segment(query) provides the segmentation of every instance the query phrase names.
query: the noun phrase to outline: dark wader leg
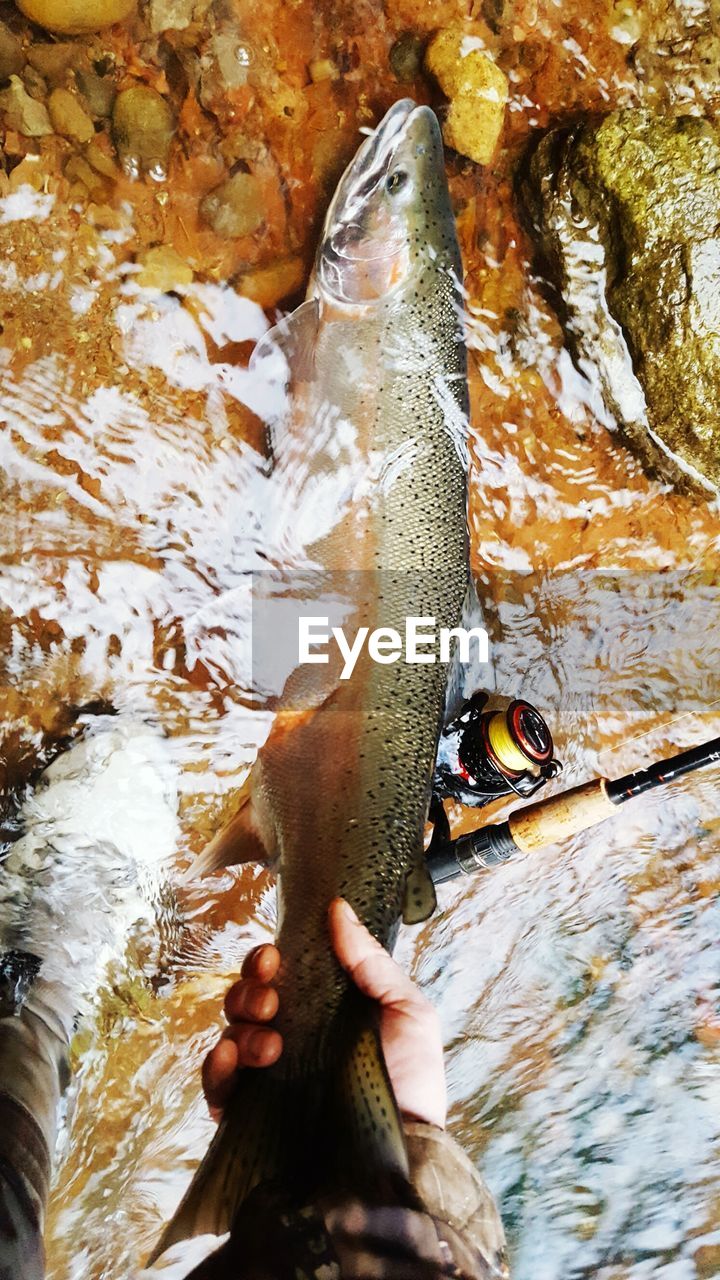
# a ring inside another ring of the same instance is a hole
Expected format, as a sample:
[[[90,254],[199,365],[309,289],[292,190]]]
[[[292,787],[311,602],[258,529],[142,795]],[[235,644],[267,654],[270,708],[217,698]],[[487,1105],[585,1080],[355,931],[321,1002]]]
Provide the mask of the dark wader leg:
[[[0,1018],[0,1280],[42,1280],[45,1273],[42,1235],[51,1175],[52,1153],[56,1143],[58,1103],[69,1079],[68,1039],[53,1012],[55,997],[51,984],[38,981],[19,1013]]]
[[[41,1224],[36,1197],[46,1198],[50,1172],[50,1160],[43,1136],[35,1123],[12,1099],[0,1097],[0,1222],[0,1280],[42,1280],[45,1274]],[[30,1173],[24,1180],[17,1171],[23,1167]],[[35,1185],[35,1197],[28,1190],[28,1181]]]

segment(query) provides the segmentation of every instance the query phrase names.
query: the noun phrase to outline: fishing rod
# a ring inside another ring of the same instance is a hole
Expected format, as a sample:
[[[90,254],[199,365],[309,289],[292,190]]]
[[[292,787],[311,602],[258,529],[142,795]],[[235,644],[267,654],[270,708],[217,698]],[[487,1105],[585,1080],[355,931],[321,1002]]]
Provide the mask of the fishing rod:
[[[431,842],[427,857],[427,865],[435,884],[443,883],[463,873],[468,874],[508,861],[515,853],[535,851],[579,833],[607,819],[624,803],[701,768],[720,761],[720,736],[707,742],[615,780],[598,778],[519,810],[502,823],[488,825],[452,841],[443,838]]]

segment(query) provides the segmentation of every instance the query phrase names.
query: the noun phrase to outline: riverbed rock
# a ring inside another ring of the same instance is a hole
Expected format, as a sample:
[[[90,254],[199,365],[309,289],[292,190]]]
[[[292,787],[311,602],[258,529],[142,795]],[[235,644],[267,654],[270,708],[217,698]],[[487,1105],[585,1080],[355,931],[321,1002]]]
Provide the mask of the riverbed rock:
[[[699,1280],[709,1280],[720,1275],[720,1243],[708,1243],[698,1246],[693,1255],[693,1260]]]
[[[0,110],[4,113],[7,126],[28,137],[42,137],[53,133],[53,127],[45,105],[28,94],[22,81],[18,76],[13,75],[7,88],[0,93]]]
[[[175,130],[175,120],[169,104],[158,92],[146,85],[139,85],[122,91],[115,101],[112,120],[113,136],[122,166],[129,176],[138,177],[145,172],[155,180],[163,180],[167,175],[169,149]]]
[[[487,164],[493,156],[503,125],[508,92],[507,78],[482,47],[482,38],[460,25],[439,31],[431,41],[425,55],[425,65],[450,101],[443,128],[446,143],[461,154],[480,164]]]
[[[337,80],[340,74],[337,64],[331,59],[324,57],[312,60],[309,64],[308,68],[311,80],[313,84],[318,84],[328,80]]]
[[[389,60],[392,71],[398,81],[402,83],[411,82],[417,78],[422,68],[423,50],[423,40],[413,32],[403,32],[393,44],[389,52]]]
[[[93,122],[75,95],[65,88],[56,88],[50,95],[48,101],[48,110],[55,133],[72,141],[86,143],[93,139],[95,134]]]
[[[102,76],[93,71],[86,68],[80,68],[76,73],[76,82],[86,105],[94,117],[100,119],[110,118],[116,95],[116,87],[112,77],[108,75]]]
[[[168,292],[192,283],[194,276],[193,270],[184,258],[171,245],[162,245],[149,248],[139,255],[138,262],[142,268],[135,278],[138,285],[144,288],[156,289],[162,292]]]
[[[27,55],[29,63],[43,78],[51,88],[66,87],[73,69],[88,57],[81,43],[72,41],[56,42],[45,43],[35,42],[29,46]]]
[[[150,0],[146,5],[146,19],[151,31],[156,34],[171,30],[185,30],[193,20],[196,0]]]
[[[237,293],[256,302],[263,308],[272,308],[292,295],[297,294],[306,283],[307,275],[307,264],[301,256],[295,255],[249,271],[236,278],[234,286]]]
[[[251,66],[256,60],[254,52],[243,37],[241,26],[231,15],[225,15],[215,25],[210,37],[206,42],[199,61],[199,98],[204,108],[214,114],[224,116],[229,96],[247,84]]]
[[[720,131],[708,121],[692,116],[673,118],[635,109],[613,112],[602,120],[548,133],[535,152],[522,191],[547,272],[558,289],[559,311],[577,362],[596,371],[605,401],[626,439],[650,471],[687,489],[720,487]]]
[[[136,9],[136,0],[17,0],[18,7],[28,18],[51,31],[60,34],[82,34],[96,32],[125,19]]]
[[[21,42],[5,23],[0,20],[0,80],[6,80],[12,75],[19,74],[25,63],[25,58]]]
[[[200,203],[200,212],[203,220],[219,235],[225,238],[239,237],[252,233],[262,223],[264,214],[262,199],[257,181],[252,174],[239,171],[206,195]]]

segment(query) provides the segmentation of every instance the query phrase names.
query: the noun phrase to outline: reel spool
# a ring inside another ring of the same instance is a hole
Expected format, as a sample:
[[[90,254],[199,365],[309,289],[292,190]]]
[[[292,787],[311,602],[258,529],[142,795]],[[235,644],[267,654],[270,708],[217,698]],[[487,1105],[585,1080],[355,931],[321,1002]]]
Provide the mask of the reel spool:
[[[523,700],[513,700],[500,709],[484,710],[489,696],[480,692],[464,705],[458,717],[447,726],[440,738],[433,791],[440,797],[452,798],[466,805],[481,807],[494,799],[514,793],[524,798],[531,796],[561,769],[561,763],[553,758],[554,745],[549,727],[535,707]]]

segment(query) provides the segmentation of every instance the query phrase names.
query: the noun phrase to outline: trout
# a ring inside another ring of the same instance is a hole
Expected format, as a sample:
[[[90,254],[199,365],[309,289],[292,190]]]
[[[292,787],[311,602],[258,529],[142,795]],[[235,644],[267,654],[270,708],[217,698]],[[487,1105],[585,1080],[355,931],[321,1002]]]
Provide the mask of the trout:
[[[328,903],[343,895],[382,944],[391,949],[400,917],[415,923],[431,914],[436,900],[424,862],[423,837],[448,678],[448,667],[437,661],[376,661],[365,651],[345,681],[334,664],[300,667],[286,684],[271,731],[253,769],[246,803],[203,861],[203,868],[265,856],[278,872],[279,1009],[275,1024],[285,1040],[281,1059],[269,1069],[244,1071],[210,1148],[154,1255],[189,1235],[227,1231],[257,1184],[287,1187],[299,1206],[339,1187],[378,1203],[410,1197],[403,1133],[379,1043],[373,1006],[348,981],[331,952],[327,927]],[[468,585],[465,442],[468,402],[461,296],[461,263],[438,123],[431,109],[406,100],[395,104],[346,169],[328,211],[307,299],[269,338],[285,355],[289,408],[270,439],[273,454],[307,461],[316,475],[337,470],[345,447],[366,460],[365,479],[344,505],[333,528],[309,548],[310,562],[330,575],[364,622],[402,630],[407,613],[444,627],[458,625]]]

